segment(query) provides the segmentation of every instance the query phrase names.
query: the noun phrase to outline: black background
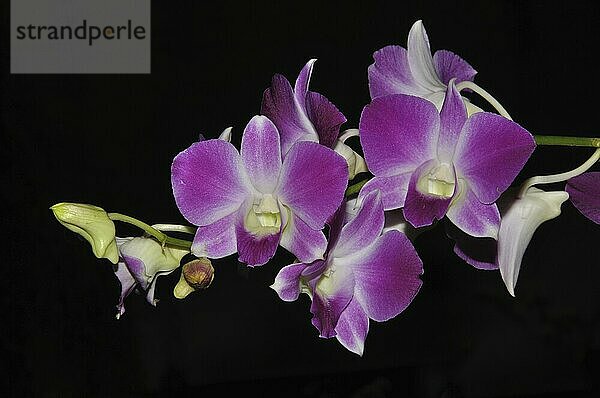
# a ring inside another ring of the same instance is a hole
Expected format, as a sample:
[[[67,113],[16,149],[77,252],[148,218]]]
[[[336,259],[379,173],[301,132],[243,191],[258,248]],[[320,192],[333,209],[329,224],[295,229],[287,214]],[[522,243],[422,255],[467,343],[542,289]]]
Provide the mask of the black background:
[[[180,302],[170,294],[179,274],[163,278],[156,291],[161,303],[153,309],[138,294],[128,297],[124,318],[114,319],[119,286],[107,260],[95,260],[88,245],[56,222],[47,207],[62,201],[88,202],[151,222],[184,223],[173,201],[170,183],[170,163],[175,155],[197,139],[199,132],[212,139],[227,126],[234,126],[234,143],[249,119],[259,112],[261,96],[273,73],[283,73],[292,81],[308,58],[318,58],[310,88],[327,96],[349,118],[345,128],[357,127],[361,109],[369,101],[366,70],[373,52],[387,44],[405,44],[410,25],[423,18],[433,49],[449,49],[461,55],[479,71],[476,81],[499,99],[519,123],[534,133],[598,136],[598,47],[600,9],[595,1],[541,2],[502,1],[436,2],[417,5],[401,1],[361,4],[299,1],[291,3],[152,2],[152,73],[148,75],[9,75],[9,16],[7,0],[2,6],[1,155],[2,169],[1,330],[0,384],[7,396],[161,396],[173,393],[208,396],[231,392],[252,396],[353,397],[428,397],[595,396],[600,390],[600,276],[597,226],[579,214],[568,201],[561,217],[541,226],[526,252],[515,298],[509,297],[498,272],[476,270],[456,258],[441,226],[420,236],[415,245],[425,263],[424,286],[410,307],[398,317],[383,324],[372,323],[363,358],[346,351],[336,340],[320,339],[311,323],[307,296],[293,303],[283,303],[269,287],[277,271],[291,259],[281,249],[276,259],[262,268],[247,270],[231,258],[214,262],[217,274],[211,287]],[[518,178],[572,169],[590,155],[590,149],[538,148]],[[137,232],[118,225],[120,236]]]

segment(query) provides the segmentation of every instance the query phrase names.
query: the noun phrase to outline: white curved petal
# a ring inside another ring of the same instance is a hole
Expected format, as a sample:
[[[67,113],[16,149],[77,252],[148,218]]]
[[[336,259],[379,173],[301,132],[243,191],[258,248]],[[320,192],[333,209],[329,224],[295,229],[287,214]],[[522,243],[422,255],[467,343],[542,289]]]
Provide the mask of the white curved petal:
[[[219,135],[218,139],[228,142],[231,142],[232,127],[228,127]]]
[[[138,259],[144,264],[144,271],[150,282],[157,273],[171,271],[178,267],[182,258],[190,252],[188,250],[180,249],[173,247],[162,247],[160,243],[151,238],[144,238],[138,237],[122,244],[120,248],[121,255]]]
[[[510,294],[514,296],[514,290],[518,277],[523,255],[536,229],[543,223],[560,215],[562,203],[568,199],[569,195],[563,191],[547,192],[531,187],[523,197],[514,201],[508,209],[501,222],[498,239],[498,264],[502,278]]]
[[[434,65],[427,34],[421,20],[417,20],[413,25],[410,30],[407,43],[408,57],[408,62],[413,76],[417,83],[428,90],[433,92],[441,90],[445,90],[445,86],[438,76]]]

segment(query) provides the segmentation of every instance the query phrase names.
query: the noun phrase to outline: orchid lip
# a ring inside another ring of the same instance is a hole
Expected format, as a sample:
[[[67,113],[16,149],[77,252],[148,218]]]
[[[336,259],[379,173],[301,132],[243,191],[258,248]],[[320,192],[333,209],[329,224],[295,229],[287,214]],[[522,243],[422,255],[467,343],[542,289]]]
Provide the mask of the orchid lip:
[[[453,167],[446,163],[441,163],[419,177],[416,187],[420,193],[431,196],[445,198],[450,198],[454,195],[455,189],[455,177]]]

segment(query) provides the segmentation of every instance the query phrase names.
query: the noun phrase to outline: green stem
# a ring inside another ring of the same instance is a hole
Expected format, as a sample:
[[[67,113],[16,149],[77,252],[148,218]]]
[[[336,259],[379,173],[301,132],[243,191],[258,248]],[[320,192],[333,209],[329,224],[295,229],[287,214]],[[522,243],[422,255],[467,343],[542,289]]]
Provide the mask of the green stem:
[[[535,140],[537,145],[569,146],[588,147],[592,147],[596,148],[600,147],[600,138],[582,137],[556,136],[538,135],[534,135]]]
[[[127,223],[135,226],[141,229],[150,235],[156,238],[163,246],[166,245],[175,246],[179,248],[187,249],[191,249],[191,242],[186,240],[170,237],[153,227],[139,220],[129,216],[123,214],[117,213],[108,213],[109,218],[114,221],[119,221]]]
[[[345,197],[349,197],[359,192],[364,185],[369,181],[369,179],[365,179],[363,180],[358,182],[354,184],[349,186],[346,190],[345,195]]]

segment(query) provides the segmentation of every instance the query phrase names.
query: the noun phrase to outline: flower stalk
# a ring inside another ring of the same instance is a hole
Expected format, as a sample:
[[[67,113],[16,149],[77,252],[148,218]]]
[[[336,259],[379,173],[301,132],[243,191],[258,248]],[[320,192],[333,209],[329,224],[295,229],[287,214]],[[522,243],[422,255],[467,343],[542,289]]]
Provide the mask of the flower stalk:
[[[149,235],[155,237],[161,244],[163,246],[167,245],[190,250],[192,242],[185,240],[171,237],[167,235],[155,228],[137,219],[123,214],[117,213],[108,213],[109,218],[114,221],[118,221],[127,223],[135,226],[141,229]]]

